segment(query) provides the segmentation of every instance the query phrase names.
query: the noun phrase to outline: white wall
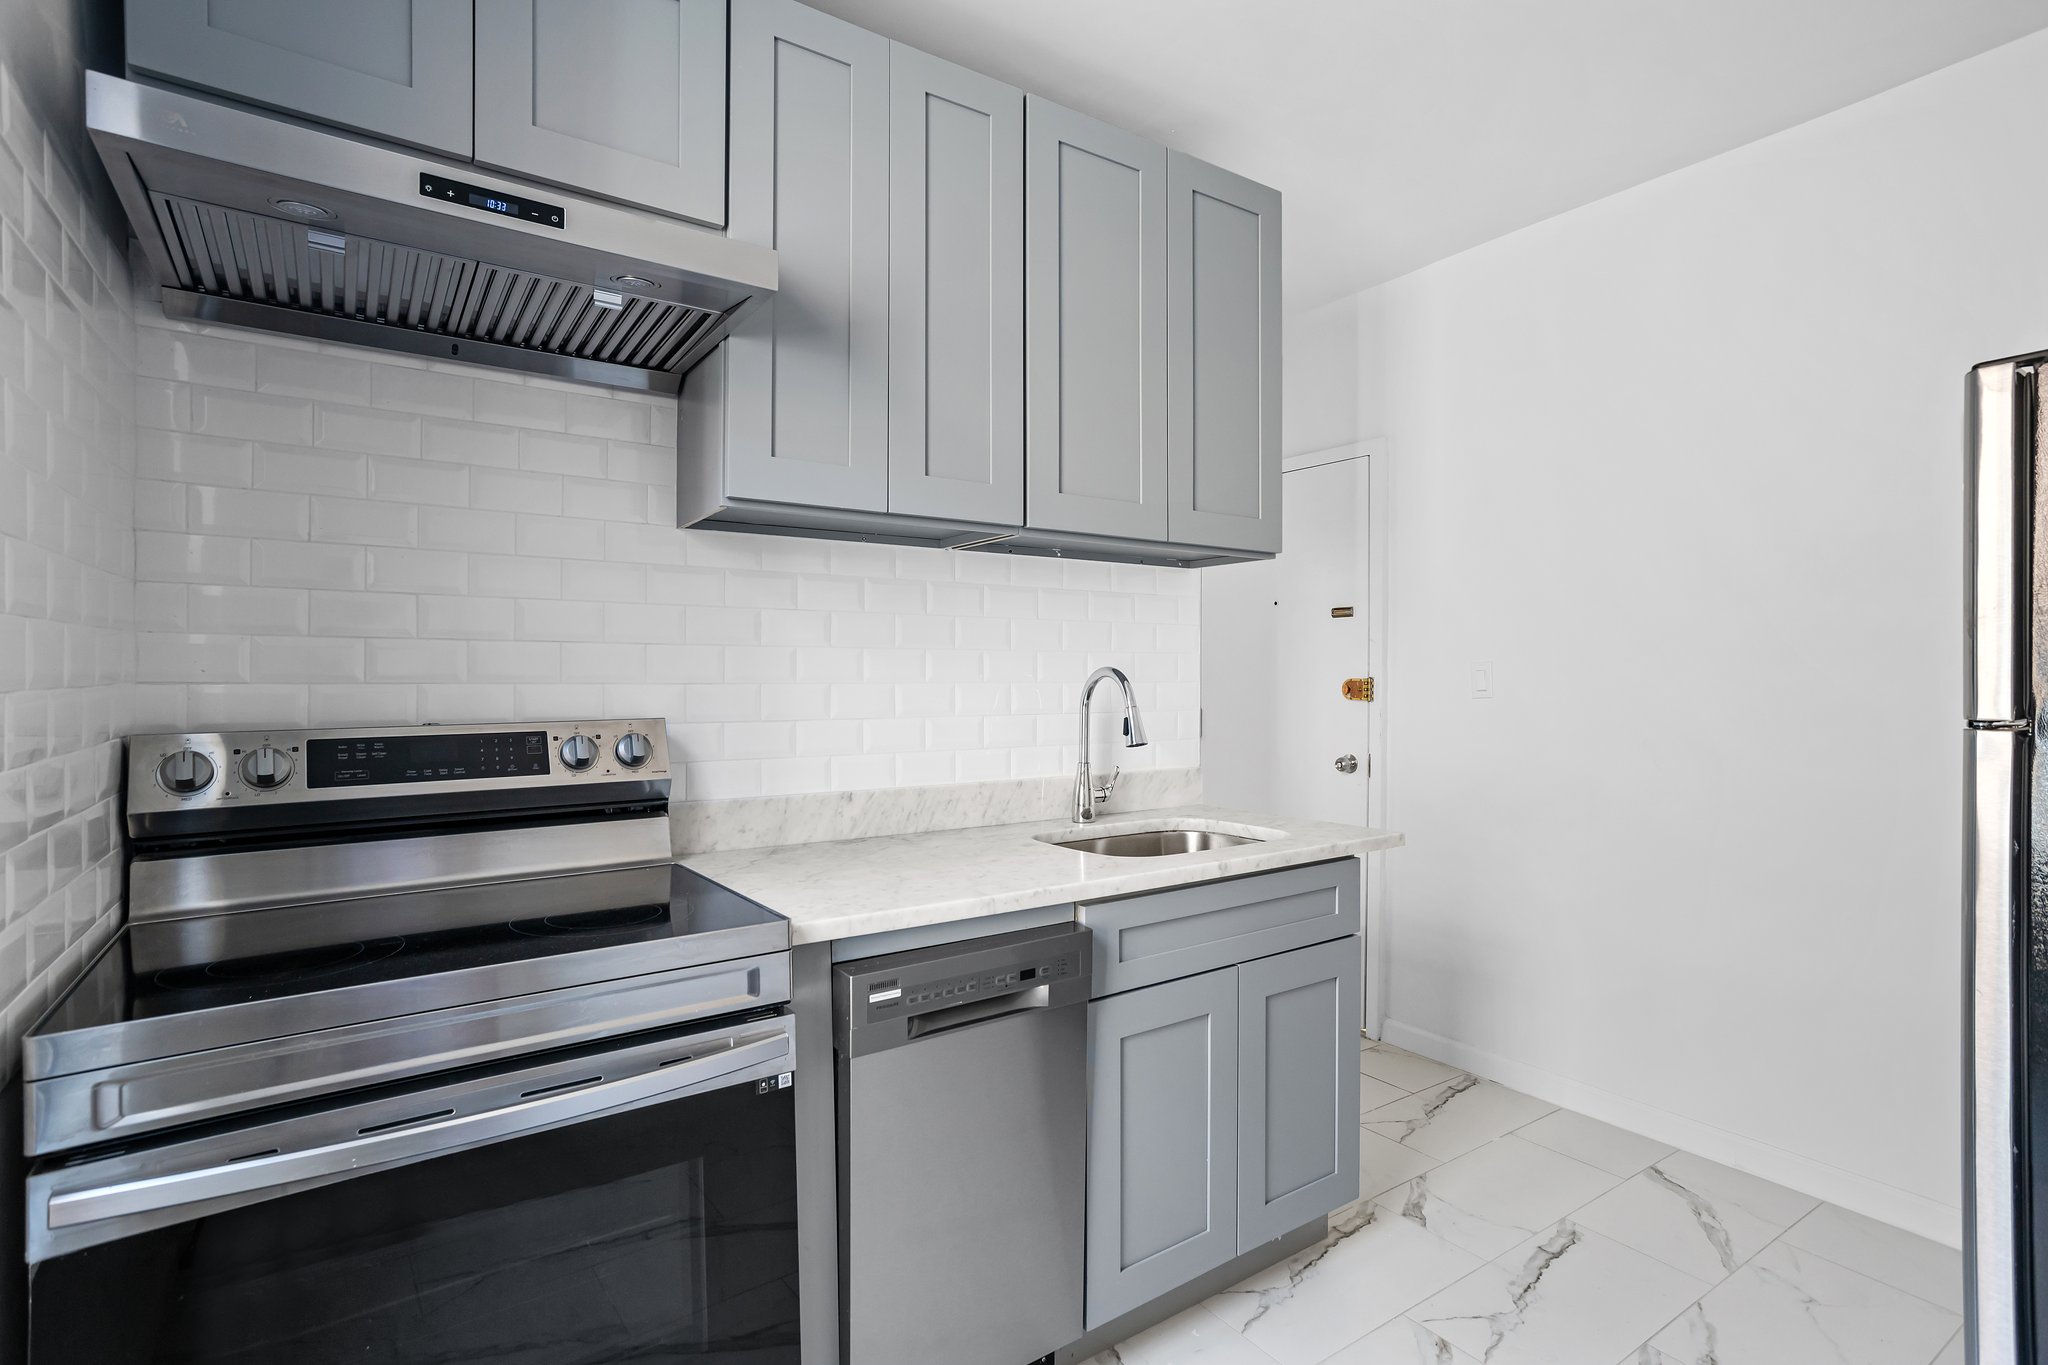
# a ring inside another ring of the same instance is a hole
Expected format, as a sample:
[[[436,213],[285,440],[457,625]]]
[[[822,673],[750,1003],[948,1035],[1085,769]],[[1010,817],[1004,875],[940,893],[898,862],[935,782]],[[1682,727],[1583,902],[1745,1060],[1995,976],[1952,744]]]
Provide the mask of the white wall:
[[[285,724],[317,726],[643,714],[668,717],[690,798],[719,798],[1051,775],[1072,770],[1079,685],[1096,665],[1115,662],[1133,677],[1154,743],[1119,755],[1127,767],[1187,768],[1199,761],[1199,601],[1196,571],[676,529],[675,401],[391,354],[166,322],[150,288],[136,301],[138,730]]]
[[[12,1073],[20,1033],[113,927],[122,887],[118,808],[120,736],[127,721],[133,673],[131,335],[120,223],[100,189],[77,111],[85,17],[67,0],[11,0],[0,8],[0,731],[0,1034],[0,1077]]]
[[[2035,153],[2048,120],[2048,34],[2041,34],[1730,154],[1531,228],[1333,306],[1317,326],[1357,329],[1356,437],[1386,436],[1392,472],[1391,810],[1410,844],[1392,858],[1390,1038],[1924,1232],[1959,1238],[1960,381],[1973,362],[2048,345],[2048,184]],[[1497,699],[1470,699],[1468,667],[1494,662]],[[1349,376],[1336,375],[1325,408],[1342,412]]]

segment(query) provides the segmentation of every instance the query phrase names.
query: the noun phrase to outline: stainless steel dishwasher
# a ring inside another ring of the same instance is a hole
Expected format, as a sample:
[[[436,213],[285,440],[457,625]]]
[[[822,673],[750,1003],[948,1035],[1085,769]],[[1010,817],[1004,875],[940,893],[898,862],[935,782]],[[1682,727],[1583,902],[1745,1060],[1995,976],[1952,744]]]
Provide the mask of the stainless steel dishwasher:
[[[834,971],[840,1178],[840,1259],[844,1365],[1021,1365],[1041,1359],[1083,1334],[1083,1309],[1087,1008],[1090,972],[1089,929],[1063,924],[840,964]]]

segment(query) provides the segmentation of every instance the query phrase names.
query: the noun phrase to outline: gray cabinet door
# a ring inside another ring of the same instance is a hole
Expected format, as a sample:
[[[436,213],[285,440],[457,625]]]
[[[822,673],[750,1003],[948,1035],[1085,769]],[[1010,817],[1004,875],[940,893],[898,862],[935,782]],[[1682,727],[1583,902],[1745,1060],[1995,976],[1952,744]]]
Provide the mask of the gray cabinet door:
[[[1168,535],[1166,336],[1166,151],[1152,143],[1038,98],[1026,98],[1026,358],[1027,526],[1163,542]]]
[[[1276,552],[1281,549],[1280,337],[1281,206],[1278,192],[1175,151],[1168,156],[1168,463],[1171,494],[1168,536],[1177,544]]]
[[[1086,1324],[1094,1328],[1231,1259],[1237,1252],[1239,997],[1236,968],[1228,968],[1093,1002],[1090,1007],[1091,1078],[1087,1207]]]
[[[479,164],[715,225],[725,223],[726,0],[476,0],[476,160]]]
[[[747,0],[732,13],[729,236],[773,247],[779,252],[780,289],[738,325],[726,344],[726,487],[732,497],[870,511],[886,510],[888,475],[888,190],[889,44],[886,39],[787,0]]]
[[[1359,1140],[1357,1038],[1362,970],[1361,940],[1355,936],[1249,962],[1236,969],[1240,1035],[1236,1251],[1245,1252],[1355,1200],[1359,1194]]]
[[[390,140],[412,144],[465,160],[472,155],[472,0],[149,0],[126,0],[127,61],[136,70]]]
[[[1020,90],[898,44],[891,51],[890,184],[890,512],[1016,526],[1023,516],[1023,97]]]

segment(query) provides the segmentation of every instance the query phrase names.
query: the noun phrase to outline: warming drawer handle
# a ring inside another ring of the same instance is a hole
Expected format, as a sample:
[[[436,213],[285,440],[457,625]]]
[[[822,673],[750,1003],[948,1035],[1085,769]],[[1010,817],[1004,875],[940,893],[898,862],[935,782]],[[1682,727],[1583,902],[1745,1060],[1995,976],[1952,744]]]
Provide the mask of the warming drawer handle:
[[[930,1012],[910,1019],[908,1029],[909,1038],[913,1040],[971,1024],[1050,1006],[1050,984],[1041,984],[1025,991],[991,999],[971,1001]]]
[[[791,1054],[788,1027],[780,1025],[735,1039],[733,1046],[611,1082],[555,1092],[499,1108],[362,1136],[338,1143],[53,1195],[48,1202],[47,1226],[55,1229],[174,1209],[229,1196],[259,1192],[319,1178],[401,1165],[483,1146],[617,1108],[634,1105],[704,1087],[719,1077]]]

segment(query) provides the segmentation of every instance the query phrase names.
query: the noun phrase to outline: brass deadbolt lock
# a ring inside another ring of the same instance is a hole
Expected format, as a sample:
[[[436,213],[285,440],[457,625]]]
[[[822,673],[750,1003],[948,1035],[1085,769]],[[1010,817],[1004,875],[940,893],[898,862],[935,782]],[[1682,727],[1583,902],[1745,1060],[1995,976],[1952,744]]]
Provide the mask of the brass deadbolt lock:
[[[1341,689],[1343,697],[1347,700],[1369,702],[1374,701],[1375,683],[1372,677],[1363,678],[1351,678],[1344,680]]]

